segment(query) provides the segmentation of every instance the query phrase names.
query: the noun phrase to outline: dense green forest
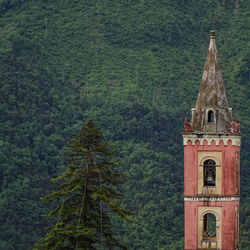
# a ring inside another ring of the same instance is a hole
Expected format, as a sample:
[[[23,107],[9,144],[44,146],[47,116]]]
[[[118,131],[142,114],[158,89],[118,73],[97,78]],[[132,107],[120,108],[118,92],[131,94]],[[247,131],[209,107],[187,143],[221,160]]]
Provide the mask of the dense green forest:
[[[133,223],[126,224],[114,219],[119,236],[132,249],[183,249],[183,150],[181,134],[185,115],[190,118],[190,109],[195,106],[208,47],[211,23],[214,19],[216,31],[216,40],[224,82],[229,102],[235,118],[241,121],[242,142],[241,153],[241,188],[240,239],[241,249],[250,249],[250,203],[249,192],[250,171],[248,170],[250,133],[250,78],[249,67],[250,63],[249,36],[250,10],[249,0],[149,0],[122,0],[118,1],[106,0],[97,1],[77,0],[0,0],[0,163],[0,250],[29,250],[45,235],[45,228],[49,223],[42,215],[49,211],[50,207],[39,199],[55,188],[50,180],[64,171],[63,158],[65,148],[73,134],[91,117],[107,139],[112,141],[119,150],[118,159],[122,160],[120,167],[122,171],[126,171],[128,180],[122,189],[125,195],[124,202],[126,208],[138,212]]]

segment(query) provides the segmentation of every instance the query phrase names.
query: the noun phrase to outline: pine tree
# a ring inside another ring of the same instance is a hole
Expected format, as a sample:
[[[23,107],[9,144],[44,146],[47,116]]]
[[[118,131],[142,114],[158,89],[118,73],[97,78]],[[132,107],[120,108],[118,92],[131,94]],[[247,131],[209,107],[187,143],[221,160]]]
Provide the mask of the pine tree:
[[[48,232],[44,239],[38,244],[36,244],[37,249],[78,249],[97,249],[104,248],[111,249],[115,246],[126,250],[126,247],[116,239],[111,223],[112,214],[118,215],[123,219],[128,220],[132,213],[122,207],[121,202],[122,195],[118,190],[119,185],[124,183],[124,173],[119,173],[116,169],[120,162],[112,160],[116,152],[110,143],[105,141],[103,135],[95,126],[94,121],[90,120],[82,127],[81,131],[72,138],[65,161],[66,171],[61,175],[52,181],[59,182],[57,190],[42,198],[50,202],[55,201],[59,201],[57,207],[48,214],[47,216],[55,220],[55,225],[49,228]]]

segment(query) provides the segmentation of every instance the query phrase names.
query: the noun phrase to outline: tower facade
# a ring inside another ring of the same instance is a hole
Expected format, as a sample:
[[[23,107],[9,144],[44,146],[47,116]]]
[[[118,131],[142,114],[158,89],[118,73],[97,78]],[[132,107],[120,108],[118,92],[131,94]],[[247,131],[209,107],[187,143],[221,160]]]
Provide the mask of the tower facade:
[[[202,82],[195,108],[192,108],[192,118],[190,124],[185,117],[183,137],[184,151],[184,194],[185,216],[185,250],[206,249],[212,249],[233,250],[238,249],[239,241],[239,206],[240,184],[240,147],[241,139],[239,122],[234,121],[231,108],[229,108],[219,65],[215,41],[215,32],[211,30],[209,48],[203,74]]]

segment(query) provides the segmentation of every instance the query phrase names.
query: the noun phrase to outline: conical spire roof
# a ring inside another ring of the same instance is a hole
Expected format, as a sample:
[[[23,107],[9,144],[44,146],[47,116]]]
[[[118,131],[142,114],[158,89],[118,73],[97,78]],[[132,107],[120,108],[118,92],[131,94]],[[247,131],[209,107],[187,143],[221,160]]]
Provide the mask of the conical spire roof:
[[[215,34],[214,30],[211,31],[209,48],[203,74],[202,82],[199,93],[192,119],[192,127],[194,131],[208,133],[215,133],[224,134],[230,125],[232,118],[231,109],[229,109],[224,86],[219,64],[217,51],[215,41]]]

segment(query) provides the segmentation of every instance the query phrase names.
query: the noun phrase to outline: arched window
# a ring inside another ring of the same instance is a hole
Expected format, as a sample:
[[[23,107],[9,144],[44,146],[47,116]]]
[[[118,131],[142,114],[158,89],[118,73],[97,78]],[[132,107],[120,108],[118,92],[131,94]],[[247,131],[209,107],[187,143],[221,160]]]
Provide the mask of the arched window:
[[[216,184],[216,165],[215,161],[211,160],[206,160],[204,163],[204,186],[215,186]]]
[[[214,112],[211,110],[209,110],[208,113],[208,120],[207,118],[208,124],[213,124],[214,122]]]
[[[203,235],[205,238],[214,237],[216,236],[216,217],[215,215],[211,213],[208,213],[204,215],[203,220]]]

